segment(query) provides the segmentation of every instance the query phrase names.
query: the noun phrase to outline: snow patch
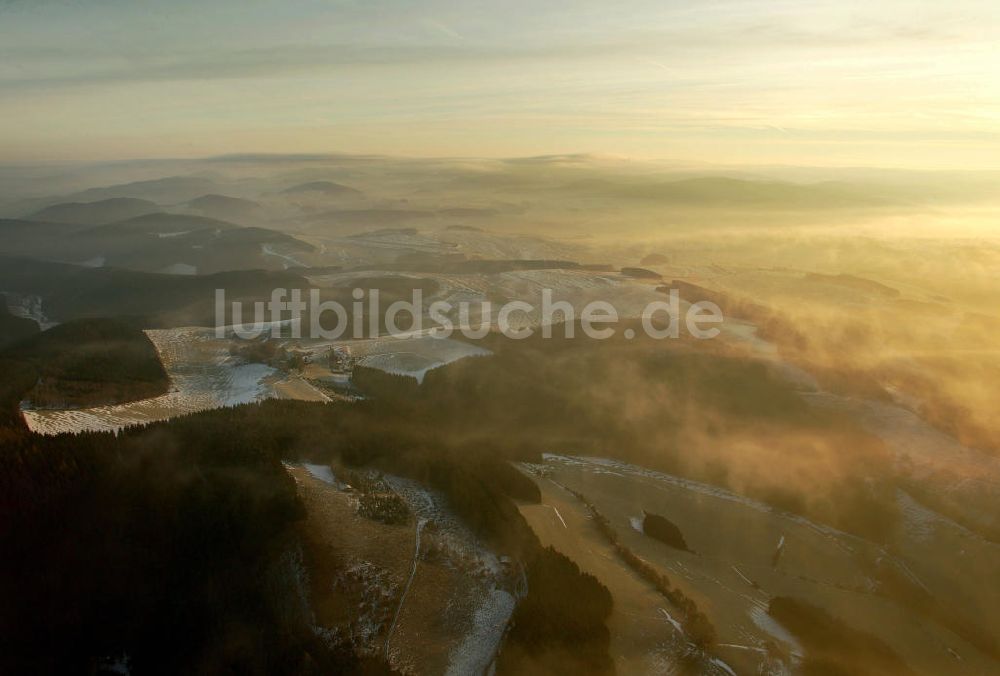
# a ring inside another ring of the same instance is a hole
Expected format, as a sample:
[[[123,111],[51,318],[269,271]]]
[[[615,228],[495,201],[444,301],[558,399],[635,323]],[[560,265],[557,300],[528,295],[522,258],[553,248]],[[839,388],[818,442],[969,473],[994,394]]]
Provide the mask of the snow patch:
[[[574,467],[596,474],[607,474],[625,477],[637,477],[647,479],[670,487],[679,488],[738,504],[762,512],[777,514],[787,520],[810,529],[832,540],[845,551],[851,552],[855,550],[847,543],[859,541],[857,537],[829,526],[817,523],[796,514],[780,511],[763,502],[742,496],[722,488],[629,464],[621,461],[597,457],[569,456],[547,453],[543,453],[543,461],[547,463],[559,463],[567,466]]]
[[[273,391],[266,381],[277,371],[264,364],[239,362],[229,355],[227,341],[211,340],[212,329],[188,329],[146,330],[171,380],[171,391],[160,396],[128,403],[80,409],[54,410],[22,409],[22,415],[32,431],[42,434],[74,433],[88,431],[115,431],[131,426],[145,424],[203,410],[247,403],[273,396]]]
[[[805,653],[801,645],[795,637],[762,608],[755,606],[749,612],[750,618],[757,627],[775,639],[789,646],[793,654],[800,656]]]
[[[558,509],[554,506],[549,505],[552,509],[557,517],[564,528],[568,528],[568,527],[564,519]]]
[[[469,343],[426,335],[409,338],[393,338],[372,340],[370,344],[357,347],[366,354],[357,361],[361,365],[394,374],[413,377],[420,383],[429,371],[462,358],[473,356],[485,356],[491,354],[489,350]]]
[[[684,635],[683,628],[679,621],[672,617],[672,616],[667,610],[663,608],[659,608],[660,613],[664,616],[667,621],[679,634]]]
[[[308,267],[308,265],[290,255],[285,254],[275,251],[271,245],[265,243],[261,245],[262,250],[262,254],[275,257],[282,259],[284,269],[287,269],[291,267]]]
[[[711,663],[732,676],[737,676],[736,672],[727,664],[719,658],[713,657],[709,659]]]
[[[449,665],[445,675],[450,676],[485,673],[492,663],[499,647],[503,634],[503,629],[513,612],[516,602],[512,594],[500,589],[492,589],[484,598],[482,603],[474,614],[471,628],[459,646],[454,649],[449,658]]]
[[[304,467],[311,476],[330,485],[337,485],[335,477],[330,466],[304,463]]]
[[[59,323],[49,319],[43,311],[42,304],[43,302],[40,296],[29,294],[23,294],[11,292],[2,292],[6,299],[9,312],[14,316],[34,320],[39,326],[40,330],[45,330],[57,325]]]

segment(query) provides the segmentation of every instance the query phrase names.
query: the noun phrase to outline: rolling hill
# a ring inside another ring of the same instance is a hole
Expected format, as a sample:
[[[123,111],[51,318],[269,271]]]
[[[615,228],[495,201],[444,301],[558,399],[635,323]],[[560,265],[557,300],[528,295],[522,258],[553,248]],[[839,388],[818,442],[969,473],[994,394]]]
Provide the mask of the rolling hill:
[[[183,206],[189,211],[202,216],[228,221],[243,222],[252,222],[262,217],[263,208],[260,204],[252,200],[227,196],[219,194],[205,194],[188,202]]]
[[[46,315],[57,321],[94,317],[137,318],[140,325],[147,328],[197,325],[210,326],[214,320],[214,296],[216,288],[226,288],[228,298],[235,300],[266,300],[274,287],[307,288],[308,282],[303,278],[287,272],[256,270],[232,271],[200,276],[181,276],[108,268],[91,268],[62,263],[45,262],[23,258],[0,258],[0,289],[10,292],[39,296]]]
[[[329,196],[362,196],[362,192],[352,187],[330,181],[312,181],[291,186],[281,191],[285,195],[307,194],[311,193]]]
[[[0,253],[61,261],[98,267],[109,266],[151,272],[170,272],[180,274],[207,274],[228,270],[251,269],[282,269],[306,264],[297,262],[295,255],[311,252],[314,247],[287,234],[263,228],[242,226],[226,221],[200,216],[163,213],[153,213],[95,227],[73,224],[4,220],[0,221]]]
[[[147,200],[131,198],[110,198],[93,202],[69,202],[52,205],[30,215],[27,220],[62,223],[97,225],[136,217],[161,211],[160,205]]]

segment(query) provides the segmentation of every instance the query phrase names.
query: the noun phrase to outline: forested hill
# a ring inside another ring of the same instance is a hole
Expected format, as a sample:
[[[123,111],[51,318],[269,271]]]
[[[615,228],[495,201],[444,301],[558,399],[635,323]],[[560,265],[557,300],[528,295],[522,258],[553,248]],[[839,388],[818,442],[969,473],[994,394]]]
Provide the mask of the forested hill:
[[[38,332],[39,328],[37,323],[30,319],[13,315],[10,311],[5,298],[0,293],[0,349],[24,339]]]
[[[56,321],[98,317],[136,318],[146,328],[200,325],[205,326],[215,325],[215,289],[226,289],[227,299],[248,301],[269,299],[273,288],[309,288],[308,282],[301,276],[283,271],[243,270],[195,276],[161,274],[105,267],[95,268],[23,258],[0,256],[0,289],[38,297],[47,316]]]
[[[169,380],[153,344],[142,330],[125,321],[112,319],[83,319],[62,324],[18,342],[0,354],[0,359],[8,366],[9,372],[18,374],[26,385],[33,376],[31,387],[20,394],[34,407],[82,407],[126,402],[160,395],[168,390]]]
[[[537,486],[505,461],[520,456],[517,450],[471,447],[410,417],[395,420],[392,400],[332,404],[276,400],[200,413],[121,432],[42,437],[23,429],[0,429],[0,552],[0,632],[0,673],[100,673],[125,655],[133,673],[391,674],[382,660],[357,654],[349,643],[313,632],[298,560],[301,503],[282,461],[340,462],[408,476],[444,494],[452,510],[499,553],[512,556],[521,564],[529,590],[516,611],[498,663],[498,674],[613,674],[606,622],[613,604],[607,589],[564,556],[540,544],[511,499],[538,501]]]

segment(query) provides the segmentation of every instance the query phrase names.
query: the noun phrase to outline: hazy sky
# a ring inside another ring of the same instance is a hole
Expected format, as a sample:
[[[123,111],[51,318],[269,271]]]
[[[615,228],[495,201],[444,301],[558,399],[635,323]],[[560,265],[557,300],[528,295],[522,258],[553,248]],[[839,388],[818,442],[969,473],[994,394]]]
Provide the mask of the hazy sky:
[[[1000,3],[996,0],[773,1],[769,0],[539,1],[225,0],[0,0],[0,161],[206,155],[239,152],[369,152],[410,155],[522,155],[586,152],[731,163],[855,164],[880,166],[1000,168]]]

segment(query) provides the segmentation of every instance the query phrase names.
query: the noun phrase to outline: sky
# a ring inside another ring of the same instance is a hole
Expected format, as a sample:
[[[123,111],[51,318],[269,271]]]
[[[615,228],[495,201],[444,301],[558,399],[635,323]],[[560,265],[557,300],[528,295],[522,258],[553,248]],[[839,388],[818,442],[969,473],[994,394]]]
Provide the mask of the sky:
[[[621,1],[337,0],[0,0],[0,162],[203,156],[247,152],[351,152],[419,156],[525,156],[575,152],[712,163],[1000,169],[1000,1],[851,0],[627,0]]]

